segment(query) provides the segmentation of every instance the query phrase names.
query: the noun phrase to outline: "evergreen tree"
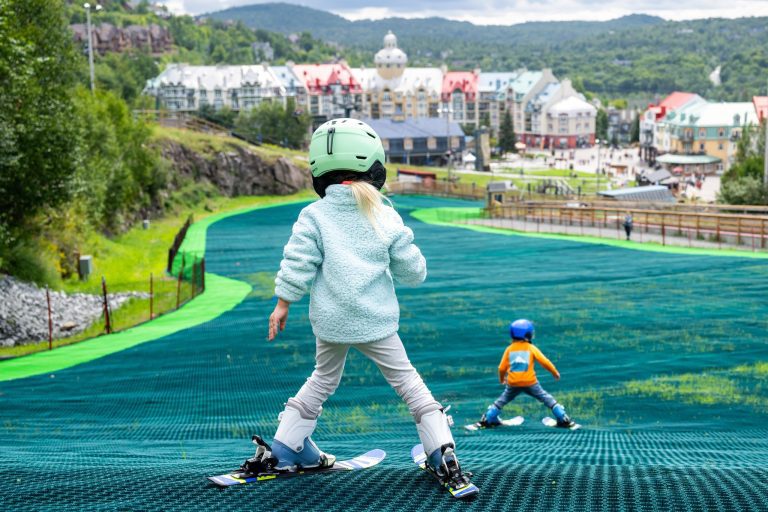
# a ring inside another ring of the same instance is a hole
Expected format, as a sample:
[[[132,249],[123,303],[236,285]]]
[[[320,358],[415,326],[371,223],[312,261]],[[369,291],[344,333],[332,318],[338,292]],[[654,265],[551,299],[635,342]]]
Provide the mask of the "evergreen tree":
[[[640,114],[636,114],[632,124],[630,135],[630,142],[635,143],[639,142],[640,138]]]
[[[608,117],[607,113],[604,109],[600,108],[597,113],[596,120],[596,137],[601,140],[607,140],[608,136]]]
[[[514,131],[514,127],[509,109],[505,110],[505,111],[499,133],[499,146],[502,153],[511,152],[517,152],[515,145],[516,141],[516,136]]]

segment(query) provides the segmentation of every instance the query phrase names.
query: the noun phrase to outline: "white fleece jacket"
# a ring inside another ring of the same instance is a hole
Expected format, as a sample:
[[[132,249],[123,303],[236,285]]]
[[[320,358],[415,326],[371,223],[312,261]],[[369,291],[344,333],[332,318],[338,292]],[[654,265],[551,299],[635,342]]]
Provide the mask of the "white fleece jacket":
[[[331,185],[326,190],[326,196],[304,208],[301,212],[286,246],[276,281],[275,295],[289,302],[295,302],[310,292],[310,319],[315,336],[325,341],[337,343],[364,343],[386,338],[397,332],[399,327],[399,307],[392,279],[405,284],[420,284],[426,277],[426,261],[417,246],[413,244],[413,234],[393,208],[384,205],[378,216],[379,234],[358,208],[351,189],[344,185]]]

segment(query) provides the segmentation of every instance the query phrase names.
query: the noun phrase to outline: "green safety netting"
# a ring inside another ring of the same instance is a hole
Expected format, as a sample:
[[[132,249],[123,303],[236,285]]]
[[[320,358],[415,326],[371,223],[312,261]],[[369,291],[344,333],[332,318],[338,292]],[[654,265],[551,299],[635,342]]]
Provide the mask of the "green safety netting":
[[[503,416],[525,415],[524,426],[472,434],[454,428],[460,458],[482,491],[473,503],[455,503],[409,461],[409,450],[418,440],[408,412],[372,364],[352,350],[339,391],[326,404],[315,439],[322,448],[345,458],[378,446],[389,453],[383,464],[365,471],[260,483],[219,491],[206,485],[204,477],[235,467],[252,452],[250,434],[273,435],[283,402],[299,388],[314,367],[306,300],[293,306],[286,333],[274,343],[266,343],[266,319],[272,307],[272,278],[301,204],[262,209],[220,220],[207,229],[206,271],[253,287],[246,300],[211,321],[73,367],[0,384],[0,510],[638,510],[756,510],[768,508],[768,455],[767,320],[768,262],[759,259],[651,252],[569,240],[515,236],[426,223],[409,216],[415,210],[426,221],[425,208],[477,206],[459,201],[408,197],[394,198],[428,260],[430,276],[423,286],[398,290],[402,309],[401,334],[414,364],[459,425],[476,420],[501,389],[496,382],[496,366],[506,343],[506,325],[516,317],[529,317],[537,323],[537,343],[563,373],[559,383],[539,369],[540,381],[585,428],[575,433],[546,428],[539,423],[546,409],[524,396],[504,408]]]

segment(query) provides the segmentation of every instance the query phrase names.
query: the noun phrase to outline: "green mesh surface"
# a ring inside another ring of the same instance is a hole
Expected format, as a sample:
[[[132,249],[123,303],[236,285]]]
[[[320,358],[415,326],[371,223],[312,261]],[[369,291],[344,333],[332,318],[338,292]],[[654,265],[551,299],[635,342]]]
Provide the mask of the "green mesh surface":
[[[207,271],[251,284],[253,292],[234,309],[201,325],[54,373],[0,383],[0,510],[687,510],[768,510],[768,468],[766,313],[768,262],[754,259],[645,252],[593,244],[492,234],[423,223],[409,217],[409,210],[467,204],[421,198],[395,199],[429,261],[429,280],[419,288],[400,288],[403,338],[411,358],[436,396],[451,407],[457,425],[473,421],[500,392],[495,369],[506,343],[505,326],[514,317],[527,316],[537,321],[537,345],[555,362],[564,377],[557,383],[540,370],[541,382],[586,429],[570,433],[541,426],[545,408],[522,396],[505,408],[503,415],[524,414],[524,426],[472,434],[454,430],[461,459],[482,491],[472,504],[454,502],[408,460],[410,447],[418,441],[408,412],[369,361],[352,351],[340,389],[327,403],[315,438],[321,447],[344,458],[378,446],[389,453],[381,465],[366,471],[255,484],[221,491],[208,487],[203,477],[233,468],[251,453],[251,433],[273,434],[283,402],[299,388],[314,367],[306,300],[292,308],[287,332],[275,343],[266,343],[266,319],[272,307],[271,280],[300,204],[261,210],[221,220],[207,230]]]

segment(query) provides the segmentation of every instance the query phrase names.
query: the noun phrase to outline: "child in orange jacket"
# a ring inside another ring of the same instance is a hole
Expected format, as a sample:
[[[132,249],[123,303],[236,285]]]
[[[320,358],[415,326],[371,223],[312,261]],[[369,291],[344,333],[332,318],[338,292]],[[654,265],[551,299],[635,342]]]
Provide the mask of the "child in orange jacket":
[[[557,381],[561,376],[553,364],[532,342],[534,335],[534,325],[528,320],[520,319],[510,324],[510,334],[513,341],[506,349],[499,365],[499,382],[505,385],[505,390],[494,403],[490,405],[480,421],[481,425],[488,427],[501,424],[500,412],[503,407],[521,393],[525,393],[543,403],[551,409],[556,418],[558,427],[569,428],[575,425],[566,413],[565,408],[541,387],[537,379],[533,365],[537,361],[554,376]]]

